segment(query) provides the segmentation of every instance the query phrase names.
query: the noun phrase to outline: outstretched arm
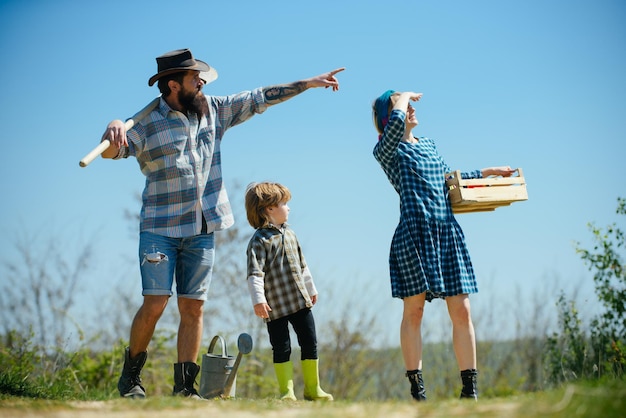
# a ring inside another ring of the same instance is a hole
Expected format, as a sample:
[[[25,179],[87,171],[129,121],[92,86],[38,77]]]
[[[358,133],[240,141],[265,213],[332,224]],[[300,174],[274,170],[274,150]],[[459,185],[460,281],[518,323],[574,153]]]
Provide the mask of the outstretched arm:
[[[344,70],[346,68],[340,68],[308,79],[298,81],[291,83],[271,86],[263,88],[263,91],[267,104],[274,105],[285,101],[311,88],[318,87],[331,87],[333,91],[337,91],[339,88],[339,82],[334,75]]]

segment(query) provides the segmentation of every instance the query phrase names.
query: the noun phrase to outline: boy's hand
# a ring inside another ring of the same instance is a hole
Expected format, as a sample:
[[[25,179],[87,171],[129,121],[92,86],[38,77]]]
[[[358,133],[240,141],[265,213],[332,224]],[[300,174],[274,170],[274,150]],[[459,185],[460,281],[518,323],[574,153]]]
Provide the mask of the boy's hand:
[[[264,319],[269,318],[269,314],[272,310],[268,304],[266,303],[261,303],[254,305],[254,311],[257,316]]]

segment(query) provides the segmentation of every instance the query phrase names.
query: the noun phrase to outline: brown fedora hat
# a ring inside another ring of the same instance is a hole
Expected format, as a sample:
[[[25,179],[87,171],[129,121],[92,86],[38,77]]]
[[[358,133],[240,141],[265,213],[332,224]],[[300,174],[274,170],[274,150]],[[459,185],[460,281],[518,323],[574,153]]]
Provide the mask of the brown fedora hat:
[[[193,58],[191,51],[188,49],[181,49],[177,50],[171,51],[156,58],[158,70],[157,74],[156,74],[150,78],[148,83],[150,87],[160,78],[166,75],[178,72],[190,70],[195,70],[200,71],[200,77],[207,84],[217,79],[218,75],[216,70],[203,61]]]

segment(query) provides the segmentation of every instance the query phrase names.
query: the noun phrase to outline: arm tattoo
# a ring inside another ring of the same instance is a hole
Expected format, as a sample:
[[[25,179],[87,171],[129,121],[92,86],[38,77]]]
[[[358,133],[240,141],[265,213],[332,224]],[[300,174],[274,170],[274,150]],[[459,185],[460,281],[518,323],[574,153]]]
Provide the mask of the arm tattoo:
[[[307,89],[306,84],[303,80],[289,84],[277,85],[264,88],[264,94],[266,101],[270,104],[275,104],[283,102],[301,93]]]

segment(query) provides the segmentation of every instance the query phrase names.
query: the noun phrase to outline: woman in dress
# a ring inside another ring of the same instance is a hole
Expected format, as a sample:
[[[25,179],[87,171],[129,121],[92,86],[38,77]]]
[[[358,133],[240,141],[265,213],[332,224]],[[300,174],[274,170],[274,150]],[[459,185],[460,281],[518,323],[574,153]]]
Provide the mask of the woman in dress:
[[[421,100],[422,93],[387,91],[375,100],[373,106],[374,123],[379,134],[379,140],[374,149],[374,155],[400,198],[400,220],[392,240],[389,260],[392,297],[403,299],[403,313],[400,336],[406,375],[410,381],[412,397],[419,402],[427,399],[422,372],[422,349],[421,326],[425,302],[437,298],[445,299],[452,324],[452,341],[462,381],[461,398],[477,399],[477,375],[475,335],[471,318],[469,294],[478,292],[475,276],[463,233],[453,214],[445,184],[445,175],[451,170],[437,151],[434,141],[425,137],[415,137],[411,131],[419,125],[414,109],[409,102]],[[462,178],[479,178],[494,175],[509,176],[515,171],[506,165],[463,173]]]

